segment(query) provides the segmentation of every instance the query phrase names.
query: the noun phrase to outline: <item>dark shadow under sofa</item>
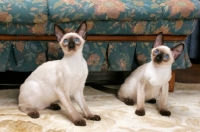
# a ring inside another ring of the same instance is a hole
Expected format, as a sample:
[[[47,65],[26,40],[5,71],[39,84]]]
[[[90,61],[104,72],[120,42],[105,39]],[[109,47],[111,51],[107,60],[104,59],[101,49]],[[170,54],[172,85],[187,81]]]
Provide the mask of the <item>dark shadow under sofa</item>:
[[[63,54],[55,38],[53,28],[55,23],[65,29],[66,32],[73,31],[79,26],[81,22],[86,21],[87,23],[87,41],[84,47],[83,54],[88,64],[89,72],[88,82],[99,81],[115,81],[122,82],[132,70],[145,63],[150,61],[150,52],[156,36],[161,31],[165,37],[165,44],[170,47],[174,47],[181,43],[185,43],[186,36],[191,34],[195,27],[198,18],[200,18],[200,1],[194,0],[145,0],[141,1],[137,0],[59,0],[28,0],[24,1],[2,0],[0,6],[0,76],[2,81],[1,83],[7,83],[4,79],[16,80],[15,77],[21,81],[41,64],[47,61],[56,60],[62,58]],[[173,91],[173,87],[175,79],[175,69],[184,69],[190,67],[191,63],[188,56],[186,47],[185,45],[184,51],[177,60],[173,63],[172,70],[172,78],[170,82],[170,91]],[[10,79],[12,74],[13,75],[12,79]]]

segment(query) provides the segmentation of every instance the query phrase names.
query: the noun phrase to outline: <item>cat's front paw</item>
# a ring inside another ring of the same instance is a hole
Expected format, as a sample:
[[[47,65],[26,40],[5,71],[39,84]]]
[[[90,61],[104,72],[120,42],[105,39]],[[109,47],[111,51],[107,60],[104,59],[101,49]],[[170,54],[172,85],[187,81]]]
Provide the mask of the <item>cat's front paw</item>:
[[[145,114],[145,110],[143,109],[141,110],[137,110],[136,109],[135,114],[139,116],[144,116]]]
[[[163,116],[170,116],[171,114],[171,112],[166,110],[160,110],[160,114]]]
[[[74,120],[74,125],[79,126],[86,126],[86,121],[84,119],[80,119],[75,121]]]
[[[38,119],[40,115],[38,111],[32,111],[34,112],[29,112],[28,115],[32,118],[36,119],[37,117]]]
[[[124,102],[126,105],[130,105],[130,106],[134,105],[134,101],[132,99],[126,98],[125,97]]]
[[[102,118],[98,115],[95,115],[91,117],[87,117],[88,120],[100,121],[101,119]]]

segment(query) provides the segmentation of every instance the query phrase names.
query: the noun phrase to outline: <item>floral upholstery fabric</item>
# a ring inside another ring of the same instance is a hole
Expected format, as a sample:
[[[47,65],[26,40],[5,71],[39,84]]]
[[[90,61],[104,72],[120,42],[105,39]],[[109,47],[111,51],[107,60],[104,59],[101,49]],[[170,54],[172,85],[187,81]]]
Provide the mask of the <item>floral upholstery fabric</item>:
[[[47,11],[47,1],[45,0],[0,0],[0,23],[13,23],[28,24],[39,23],[43,23],[48,20]]]
[[[146,1],[134,0],[82,0],[57,0],[59,1],[52,0],[48,0],[50,19],[51,21],[58,22],[82,21],[95,20],[151,20],[160,19],[162,16],[162,8],[154,1],[144,0]]]
[[[54,34],[53,29],[53,25],[56,23],[64,27],[68,31],[74,30],[82,21],[87,21],[88,27],[88,34],[120,34],[124,35],[147,34],[156,34],[157,32],[162,31],[166,34],[182,35],[186,35],[191,34],[196,24],[196,19],[200,17],[200,1],[196,0],[145,0],[143,1],[137,0],[69,0],[0,0],[0,34],[19,35],[50,35]]]
[[[168,20],[148,21],[127,21],[123,22],[119,21],[87,21],[88,28],[86,29],[88,30],[87,34],[100,34],[119,35],[142,35],[146,34],[147,35],[154,34],[158,34],[159,32],[163,32],[163,34],[183,35],[186,35],[191,34],[194,29],[197,22],[197,20],[196,19],[193,19],[189,20]],[[73,31],[78,28],[78,27],[80,24],[80,22],[73,22],[75,23],[69,22],[71,23],[59,23],[60,26],[65,29],[66,32]]]
[[[195,27],[198,18],[200,18],[200,1],[196,0],[114,0],[0,0],[0,34],[16,35],[16,41],[0,41],[0,71],[4,71],[8,70],[15,71],[32,71],[44,62],[53,60],[62,59],[63,54],[57,42],[30,41],[18,41],[18,35],[54,35],[54,24],[57,24],[63,28],[66,32],[75,31],[83,20],[87,22],[87,34],[92,35],[148,35],[157,34],[162,31],[164,34],[179,35],[187,35],[191,34]],[[86,42],[83,51],[83,55],[88,64],[89,71],[129,71],[144,63],[149,61],[149,58],[152,42]],[[186,46],[184,51],[173,65],[172,69],[183,69],[191,66],[187,53]],[[165,42],[169,47],[174,46],[177,42]]]
[[[106,42],[86,42],[85,46],[84,44],[83,55],[87,62],[89,71],[101,71],[101,66],[102,68],[103,64],[106,60],[106,56],[108,43]]]
[[[48,24],[46,21],[45,23],[39,24],[15,24],[11,23],[5,24],[0,24],[0,30],[1,34],[12,35],[43,35],[48,34],[47,28],[47,24]],[[51,35],[52,33],[54,31],[51,31]],[[17,41],[17,36],[16,39]]]
[[[150,34],[156,34],[161,31],[165,34],[182,35],[186,35],[191,34],[195,27],[197,18],[200,18],[200,2],[197,0],[148,0],[141,1],[137,0],[67,0],[21,0],[0,0],[0,34],[19,35],[54,35],[53,29],[54,23],[61,25],[67,31],[75,30],[82,21],[87,21],[88,27],[88,34],[117,34],[121,35]]]
[[[83,55],[87,62],[89,71],[129,71],[133,70],[138,67],[138,66],[150,61],[150,56],[151,48],[154,42],[86,42],[83,49]],[[0,42],[0,71],[4,71],[8,70],[13,71],[31,71],[35,70],[38,66],[47,61],[57,60],[63,58],[63,53],[58,43],[56,42],[35,42],[15,41],[10,42]],[[173,64],[173,69],[184,69],[191,66],[188,56],[186,46],[183,52],[179,57]],[[170,47],[173,47],[181,43],[185,43],[182,41],[178,42],[166,42],[165,44]]]
[[[179,19],[192,19],[200,17],[200,2],[197,0],[142,0],[144,1],[136,0],[108,0],[110,1],[104,0],[56,0],[58,1],[52,0],[0,0],[0,23],[7,23],[24,24],[45,23],[49,19],[53,22],[63,22],[82,21],[95,20],[93,21],[102,20],[114,20],[127,21],[136,20],[140,21],[145,20],[155,20],[164,19],[162,20],[168,19],[172,20]]]
[[[200,17],[199,9],[200,5],[199,1],[195,0],[142,0],[144,1],[138,0],[83,0],[60,0],[56,1],[52,0],[48,0],[50,19],[51,21],[58,22],[84,21],[93,20],[121,20],[126,21],[137,20],[141,21],[142,20],[149,20],[168,19],[172,20],[179,19],[190,19],[196,17]]]
[[[11,44],[7,42],[2,42],[4,41],[0,42],[0,71],[5,71],[6,67],[6,66],[10,52],[10,50]]]
[[[8,43],[4,43],[4,45],[10,45],[9,52],[6,52],[7,57],[7,61],[6,59],[3,64],[1,64],[0,65],[6,65],[6,67],[3,67],[5,68],[0,70],[3,71],[7,70],[14,71],[22,71],[24,72],[31,71],[35,70],[38,66],[47,61],[46,56],[47,47],[45,42],[31,42],[17,41],[13,41]]]
[[[162,12],[163,19],[191,19],[195,17],[199,18],[200,16],[200,2],[197,0],[156,0],[156,4],[157,3],[162,7],[163,13]]]
[[[109,70],[112,71],[130,71],[136,68],[136,64],[134,60],[134,56],[136,44],[136,42],[111,42],[109,43],[108,56]]]
[[[141,35],[146,34],[144,35],[158,34],[159,32],[163,32],[164,34],[183,35],[187,35],[191,34],[194,29],[197,22],[197,19],[193,19],[189,20],[169,20],[147,21],[123,21],[125,22],[119,21],[87,21],[87,34],[90,35],[100,34],[119,35]],[[53,35],[54,33],[53,29],[55,23],[48,21],[47,22],[40,24],[0,24],[0,30],[1,34],[16,35]],[[70,22],[66,23],[56,23],[63,28],[66,32],[75,31],[81,23],[82,22]]]

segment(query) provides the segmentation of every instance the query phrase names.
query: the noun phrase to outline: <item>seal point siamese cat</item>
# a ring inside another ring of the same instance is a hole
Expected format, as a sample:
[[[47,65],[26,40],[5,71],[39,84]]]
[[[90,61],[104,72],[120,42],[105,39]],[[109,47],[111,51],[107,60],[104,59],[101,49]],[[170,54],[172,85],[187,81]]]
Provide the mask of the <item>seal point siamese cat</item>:
[[[172,64],[177,57],[182,53],[184,47],[183,44],[179,44],[179,45],[171,49],[168,47],[163,45],[163,34],[159,33],[156,38],[153,48],[151,52],[151,61],[148,63],[144,64],[136,69],[131,74],[125,81],[121,86],[118,92],[118,98],[123,102],[128,105],[133,105],[135,101],[136,103],[137,101],[137,108],[135,112],[135,114],[139,115],[140,116],[144,116],[145,114],[144,104],[145,102],[146,101],[150,103],[156,103],[155,97],[156,98],[160,93],[160,100],[159,107],[160,107],[159,111],[161,115],[165,116],[169,116],[172,114],[171,113],[167,108],[168,89],[169,85],[168,83],[171,78],[171,68]]]
[[[38,111],[43,109],[48,108],[52,110],[60,110],[61,108],[59,105],[54,103],[55,101],[60,100],[64,107],[67,111],[68,116],[72,119],[73,123],[78,126],[85,126],[86,124],[85,120],[78,113],[70,100],[70,96],[72,96],[78,104],[82,110],[86,119],[98,121],[101,120],[100,116],[92,114],[89,109],[84,98],[83,91],[88,73],[87,63],[83,57],[82,52],[83,47],[85,42],[87,26],[85,22],[83,22],[78,29],[74,32],[66,33],[56,24],[54,27],[55,34],[60,45],[64,53],[64,57],[60,60],[50,61],[45,63],[40,66],[34,71],[32,73],[25,81],[20,87],[20,92],[18,100],[19,102],[19,109],[27,114],[33,118],[37,118],[40,116]]]

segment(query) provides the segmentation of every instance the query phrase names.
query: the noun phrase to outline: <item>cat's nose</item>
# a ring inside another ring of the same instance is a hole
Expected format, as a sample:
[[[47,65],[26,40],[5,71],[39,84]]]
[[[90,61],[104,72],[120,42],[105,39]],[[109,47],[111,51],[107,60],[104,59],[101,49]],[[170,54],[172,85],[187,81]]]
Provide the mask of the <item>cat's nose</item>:
[[[68,48],[70,49],[74,49],[75,48],[75,44],[73,43],[69,43]]]
[[[162,55],[157,55],[154,60],[154,61],[159,63],[160,62],[162,61]]]
[[[156,59],[159,60],[161,59],[161,56],[156,56]]]

